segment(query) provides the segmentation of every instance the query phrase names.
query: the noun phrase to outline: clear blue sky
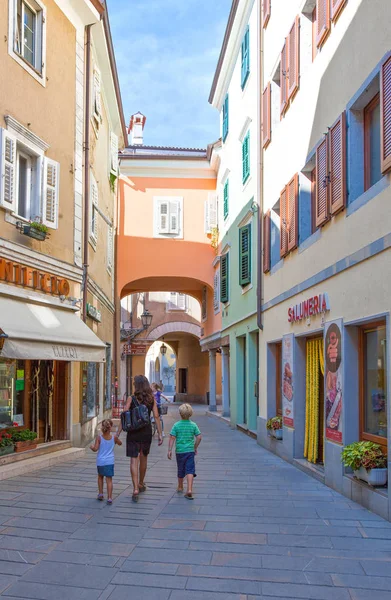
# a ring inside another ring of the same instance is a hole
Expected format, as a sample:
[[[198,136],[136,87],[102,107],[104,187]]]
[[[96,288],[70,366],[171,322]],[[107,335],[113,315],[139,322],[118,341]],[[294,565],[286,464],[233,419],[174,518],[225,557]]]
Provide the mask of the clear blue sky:
[[[195,147],[203,147],[219,138],[218,112],[208,104],[208,97],[220,50],[232,0],[107,0],[119,76],[126,124],[131,114],[140,111],[147,116],[144,139],[144,144]]]

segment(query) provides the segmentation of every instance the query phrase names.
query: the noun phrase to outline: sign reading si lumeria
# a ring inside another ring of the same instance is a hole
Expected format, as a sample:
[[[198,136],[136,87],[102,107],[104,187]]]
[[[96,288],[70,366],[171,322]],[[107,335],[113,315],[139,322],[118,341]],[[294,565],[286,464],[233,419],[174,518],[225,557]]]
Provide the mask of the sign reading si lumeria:
[[[53,295],[68,296],[70,291],[70,285],[68,280],[63,278],[59,278],[53,275],[10,261],[0,258],[0,281],[2,281],[42,291]]]
[[[319,314],[328,312],[330,309],[329,301],[327,292],[310,298],[300,303],[293,306],[288,309],[288,323],[297,322],[312,316]]]

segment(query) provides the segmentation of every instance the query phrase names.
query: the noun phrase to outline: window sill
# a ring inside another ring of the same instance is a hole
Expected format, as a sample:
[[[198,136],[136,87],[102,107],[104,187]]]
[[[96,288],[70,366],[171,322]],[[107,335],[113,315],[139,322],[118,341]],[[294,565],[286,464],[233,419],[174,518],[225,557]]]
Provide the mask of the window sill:
[[[299,255],[310,247],[315,243],[317,242],[321,235],[321,228],[318,228],[315,232],[308,237],[299,245],[298,249]]]
[[[242,182],[243,186],[242,191],[244,192],[248,186],[251,181],[252,181],[252,178],[249,174],[245,181]]]
[[[284,261],[284,260],[282,257],[276,264],[272,266],[269,273],[272,275],[276,273],[279,269],[283,267]]]
[[[9,49],[9,55],[23,68],[39,83],[44,87],[46,87],[46,83],[45,68],[43,68],[42,73],[37,70],[23,57],[12,49]]]
[[[241,89],[243,93],[244,93],[246,89],[247,83],[250,77],[250,69],[246,74],[244,79],[241,83]]]
[[[97,250],[97,240],[91,236],[89,238],[89,243],[92,248],[94,251],[95,253]]]
[[[241,294],[243,295],[247,293],[252,289],[253,289],[253,285],[254,284],[250,283],[242,287]]]
[[[378,182],[372,186],[357,198],[348,204],[346,211],[346,216],[348,217],[354,213],[370,201],[379,194],[390,186],[390,180],[388,175],[384,175]]]

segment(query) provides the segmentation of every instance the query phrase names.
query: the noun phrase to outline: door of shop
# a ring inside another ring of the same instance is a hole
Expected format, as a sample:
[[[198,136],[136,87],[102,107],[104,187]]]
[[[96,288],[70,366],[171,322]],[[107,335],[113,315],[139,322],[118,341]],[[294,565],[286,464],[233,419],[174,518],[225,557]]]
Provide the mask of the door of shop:
[[[324,462],[324,360],[323,337],[311,338],[306,340],[306,411],[304,455],[309,462],[323,464]]]
[[[187,387],[188,369],[186,368],[179,368],[179,393],[187,394]]]
[[[38,442],[47,442],[55,440],[62,440],[67,439],[67,411],[68,399],[67,395],[68,385],[68,362],[45,361],[41,360],[39,361],[32,361],[31,368],[31,428],[38,433]]]

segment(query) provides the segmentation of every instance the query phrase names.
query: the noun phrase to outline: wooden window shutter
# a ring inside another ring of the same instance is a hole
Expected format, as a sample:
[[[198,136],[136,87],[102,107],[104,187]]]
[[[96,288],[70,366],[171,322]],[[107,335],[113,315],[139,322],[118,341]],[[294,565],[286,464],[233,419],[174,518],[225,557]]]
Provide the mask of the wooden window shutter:
[[[225,220],[228,217],[229,213],[229,181],[228,178],[224,185],[223,214]]]
[[[316,181],[315,204],[315,224],[317,228],[321,226],[329,219],[328,184],[328,139],[326,135],[316,150]]]
[[[383,64],[381,68],[380,79],[380,100],[381,122],[381,170],[383,174],[387,172],[391,169],[391,56]]]
[[[330,29],[330,0],[316,0],[316,13],[317,17],[316,28],[316,43],[317,47],[321,46]]]
[[[336,20],[343,8],[346,2],[346,0],[331,0],[331,18],[333,21]]]
[[[267,147],[271,140],[271,87],[270,83],[268,83],[263,93],[262,100],[262,147],[265,148]]]
[[[242,90],[245,85],[250,71],[249,52],[249,28],[248,26],[243,39],[241,50],[241,84]]]
[[[95,66],[93,74],[93,91],[94,89],[93,97],[93,112],[98,124],[101,120],[102,111],[101,100],[101,75],[99,69]]]
[[[10,134],[7,130],[0,128],[0,205],[5,208],[14,211],[16,210],[16,173],[17,169],[16,160],[16,138]]]
[[[263,0],[263,21],[262,19],[263,28],[266,28],[271,16],[271,0]]]
[[[250,133],[248,132],[245,137],[242,144],[242,183],[244,184],[247,180],[250,174],[249,151],[249,149]]]
[[[111,274],[114,261],[114,231],[112,226],[108,226],[107,248],[107,269]]]
[[[298,245],[298,197],[298,174],[296,174],[288,184],[287,187],[287,214],[288,218],[287,229],[287,239],[288,251],[295,249]]]
[[[215,313],[219,312],[220,304],[220,273],[219,269],[216,269],[214,276],[214,294],[213,298],[214,310]]]
[[[110,152],[111,156],[110,171],[112,173],[116,176],[118,175],[118,137],[114,132],[110,132]]]
[[[284,187],[280,195],[280,258],[284,257],[288,251],[287,225],[287,187]]]
[[[288,40],[286,40],[283,47],[281,52],[280,69],[280,115],[283,115],[287,107],[288,100],[287,95],[287,84],[288,52]]]
[[[287,86],[288,90],[287,95],[288,100],[294,96],[299,87],[299,66],[300,62],[299,58],[300,54],[300,46],[299,42],[300,30],[300,18],[297,16],[288,36],[289,42],[289,53],[288,72]]]
[[[42,223],[48,227],[55,229],[58,229],[58,216],[59,194],[59,186],[60,164],[46,157],[44,158],[43,173],[42,207]]]
[[[229,299],[229,255],[228,253],[221,256],[220,269],[220,299],[222,303],[227,303]]]
[[[243,286],[251,283],[251,226],[250,224],[243,227],[239,229],[239,284]]]
[[[330,178],[329,182],[330,186],[329,194],[330,204],[330,211],[333,216],[346,206],[346,119],[344,111],[331,128],[328,135],[329,139],[329,164]]]
[[[264,216],[263,225],[263,272],[266,273],[270,271],[271,265],[271,212],[269,209]]]
[[[159,233],[169,233],[169,202],[167,201],[159,201],[158,207],[159,223]]]
[[[229,126],[229,103],[228,94],[227,94],[224,101],[223,108],[223,140],[224,142],[228,134]]]
[[[169,233],[175,234],[179,234],[179,218],[180,206],[178,200],[171,200],[169,203]]]

